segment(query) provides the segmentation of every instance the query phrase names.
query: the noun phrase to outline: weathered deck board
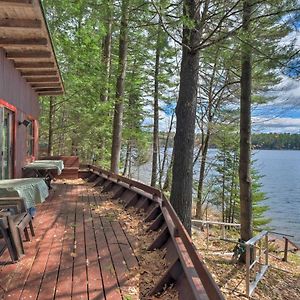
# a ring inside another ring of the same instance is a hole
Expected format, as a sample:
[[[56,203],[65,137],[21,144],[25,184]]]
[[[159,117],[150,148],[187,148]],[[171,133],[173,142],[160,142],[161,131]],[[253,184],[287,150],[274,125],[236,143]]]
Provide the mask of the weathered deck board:
[[[74,188],[67,192],[69,193],[66,196],[65,201],[68,201],[68,209],[69,207],[67,218],[67,222],[63,244],[63,246],[60,263],[59,273],[57,279],[56,289],[55,296],[58,299],[71,299],[72,289],[72,284],[73,262],[73,258],[71,254],[73,250],[74,240],[74,224],[75,218],[76,196],[76,192]]]
[[[39,294],[39,298],[47,300],[49,299],[53,299],[56,289],[57,278],[60,266],[61,255],[63,248],[63,243],[65,235],[67,223],[67,206],[64,202],[64,206],[60,215],[59,223],[59,227],[57,230],[56,236],[54,236],[54,240],[50,252],[49,257],[44,274],[40,288]]]
[[[89,204],[89,199],[88,195],[83,195],[82,200],[84,203],[84,219],[85,235],[86,247],[87,267],[88,289],[89,295],[89,299],[105,299],[103,287],[100,262],[99,258],[94,230],[95,227],[91,212],[91,208]]]
[[[88,299],[87,282],[87,272],[85,248],[85,243],[83,217],[83,209],[84,205],[82,201],[77,198],[76,209],[76,220],[74,228],[75,235],[74,238],[74,259],[73,280],[72,299]],[[81,190],[80,188],[79,194]]]
[[[115,220],[111,220],[111,216],[100,215],[92,209],[93,205],[101,204],[101,197],[95,194],[93,188],[87,185],[71,184],[55,184],[55,191],[53,197],[39,206],[37,215],[34,221],[36,235],[31,242],[24,242],[25,255],[17,264],[11,264],[7,249],[0,258],[0,299],[112,299],[116,300],[121,299],[128,294],[128,276],[129,270],[138,265],[127,237],[120,224]]]
[[[92,213],[95,231],[96,243],[97,245],[100,262],[102,275],[105,294],[106,299],[112,300],[116,299],[117,300],[122,298],[117,279],[112,260],[104,232],[105,229],[102,225],[100,218],[98,214],[97,215],[93,209],[91,212]],[[98,197],[91,194],[89,197],[90,204],[97,205],[98,203],[96,199]]]

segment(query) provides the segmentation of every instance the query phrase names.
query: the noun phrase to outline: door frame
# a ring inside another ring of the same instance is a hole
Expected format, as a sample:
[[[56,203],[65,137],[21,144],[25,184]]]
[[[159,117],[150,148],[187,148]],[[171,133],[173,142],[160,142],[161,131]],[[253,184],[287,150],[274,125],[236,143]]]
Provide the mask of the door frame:
[[[16,129],[17,125],[16,122],[17,118],[16,113],[17,115],[17,110],[15,106],[12,105],[6,101],[0,98],[0,106],[12,112],[12,143],[11,148],[12,146],[11,163],[11,173],[12,171],[11,177],[14,178],[16,173],[16,163],[15,159],[16,155]]]

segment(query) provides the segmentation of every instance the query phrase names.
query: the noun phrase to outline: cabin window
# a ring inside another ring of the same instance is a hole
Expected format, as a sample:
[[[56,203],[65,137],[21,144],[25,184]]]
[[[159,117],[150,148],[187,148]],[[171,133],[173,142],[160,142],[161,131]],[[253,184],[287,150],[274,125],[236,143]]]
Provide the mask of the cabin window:
[[[30,156],[34,156],[34,122],[33,120],[29,120],[28,119],[29,123],[26,129],[27,131],[27,155]]]

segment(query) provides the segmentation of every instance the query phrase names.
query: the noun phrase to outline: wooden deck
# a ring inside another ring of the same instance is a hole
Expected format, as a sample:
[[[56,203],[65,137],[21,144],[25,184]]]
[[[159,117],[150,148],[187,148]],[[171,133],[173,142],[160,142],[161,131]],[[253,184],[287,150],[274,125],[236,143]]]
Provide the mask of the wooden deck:
[[[129,236],[123,229],[119,222],[114,221],[108,216],[96,214],[92,207],[102,201],[101,196],[94,193],[94,189],[87,184],[57,183],[54,187],[53,195],[46,201],[38,207],[38,212],[34,222],[36,235],[31,242],[25,242],[25,255],[17,264],[11,264],[7,250],[0,258],[0,299],[115,299],[128,299],[124,292],[129,269],[138,264],[131,243],[133,237]]]

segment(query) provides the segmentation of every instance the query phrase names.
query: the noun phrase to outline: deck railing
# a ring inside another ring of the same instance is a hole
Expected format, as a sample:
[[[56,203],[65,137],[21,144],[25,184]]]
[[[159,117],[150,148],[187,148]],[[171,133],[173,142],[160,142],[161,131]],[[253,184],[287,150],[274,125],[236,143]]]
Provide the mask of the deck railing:
[[[268,236],[268,231],[262,231],[261,233],[246,242],[245,241],[246,253],[246,293],[249,298],[254,291],[258,283],[263,277],[269,267],[269,262],[268,255],[269,251]],[[254,279],[251,279],[251,274],[258,267],[258,271],[255,274]]]
[[[224,298],[219,288],[202,260],[191,239],[165,195],[160,190],[135,180],[119,175],[113,173],[96,166],[90,165],[81,165],[80,169],[102,177],[116,184],[120,185],[154,201],[159,205],[169,232],[171,238],[176,250],[180,262],[193,295],[195,299],[214,299],[219,300]],[[156,286],[160,286],[164,284],[163,279]]]

